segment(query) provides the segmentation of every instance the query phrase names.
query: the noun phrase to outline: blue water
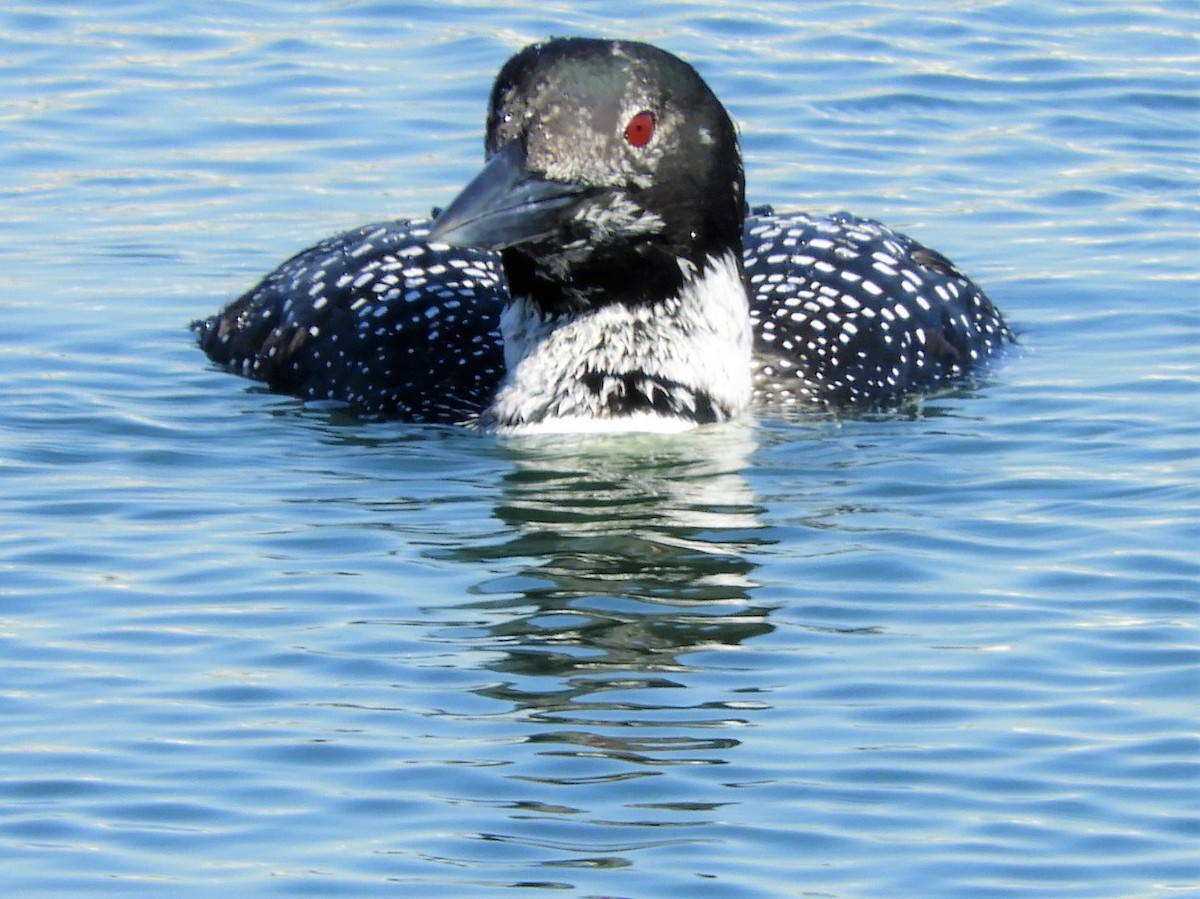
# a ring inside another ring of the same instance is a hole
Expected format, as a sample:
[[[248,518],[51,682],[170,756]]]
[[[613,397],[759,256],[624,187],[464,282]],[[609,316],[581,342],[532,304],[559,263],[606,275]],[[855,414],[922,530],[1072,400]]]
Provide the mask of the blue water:
[[[0,877],[5,896],[516,895],[542,890],[583,897],[1200,896],[1200,423],[1200,15],[1194,2],[709,3],[61,2],[17,2],[0,9]],[[654,40],[694,62],[741,123],[751,202],[876,216],[945,252],[986,287],[1022,335],[1021,347],[976,390],[932,399],[904,417],[751,419],[675,437],[496,439],[444,428],[357,422],[210,369],[185,330],[293,252],[342,228],[443,205],[479,165],[484,101],[493,71],[523,43],[548,34],[598,33]]]

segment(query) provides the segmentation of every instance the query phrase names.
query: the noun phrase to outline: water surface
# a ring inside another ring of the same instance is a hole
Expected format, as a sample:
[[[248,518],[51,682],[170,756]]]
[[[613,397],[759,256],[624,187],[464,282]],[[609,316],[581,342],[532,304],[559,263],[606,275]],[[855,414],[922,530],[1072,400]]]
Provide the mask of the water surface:
[[[1198,896],[1198,494],[1200,66],[1195,5],[1015,2],[728,4],[357,3],[14,4],[0,13],[0,360],[0,880],[7,895],[511,895],[545,888],[580,896]],[[1021,348],[976,389],[930,399],[902,416],[747,420],[673,437],[494,439],[450,429],[361,421],[267,392],[209,367],[185,330],[290,254],[339,229],[446,203],[480,163],[483,106],[493,71],[528,40],[572,32],[652,39],[694,62],[740,122],[751,202],[875,216],[939,248],[984,284],[1021,334]]]

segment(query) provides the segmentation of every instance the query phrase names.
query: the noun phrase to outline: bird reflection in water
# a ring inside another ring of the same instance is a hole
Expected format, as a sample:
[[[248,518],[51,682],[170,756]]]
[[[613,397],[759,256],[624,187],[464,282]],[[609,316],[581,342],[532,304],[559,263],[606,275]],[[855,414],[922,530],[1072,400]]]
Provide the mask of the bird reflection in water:
[[[728,732],[755,703],[729,701],[727,689],[688,689],[712,686],[713,673],[732,663],[719,660],[721,652],[771,631],[768,606],[753,603],[753,551],[765,540],[751,489],[741,474],[754,447],[752,427],[737,423],[674,437],[540,438],[509,443],[514,465],[495,515],[507,526],[502,540],[455,550],[455,557],[481,567],[521,572],[477,585],[478,594],[499,594],[468,605],[487,614],[484,642],[500,654],[485,666],[504,678],[476,692],[511,705],[514,711],[546,727],[528,736],[527,742],[562,746],[545,754],[618,759],[643,765],[720,763],[721,751],[738,745]],[[564,777],[591,776],[577,770]]]

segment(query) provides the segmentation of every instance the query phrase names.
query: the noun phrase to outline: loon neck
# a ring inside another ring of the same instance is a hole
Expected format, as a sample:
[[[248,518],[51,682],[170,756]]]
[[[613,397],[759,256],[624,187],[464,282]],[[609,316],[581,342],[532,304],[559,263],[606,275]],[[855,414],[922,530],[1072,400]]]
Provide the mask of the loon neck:
[[[680,262],[681,286],[670,296],[653,301],[612,301],[579,311],[548,313],[533,296],[516,296],[500,317],[508,375],[478,425],[495,430],[675,430],[731,417],[749,404],[751,393],[751,328],[740,254],[729,252],[708,260],[702,268]]]
[[[555,239],[501,250],[502,265],[512,296],[529,298],[547,315],[582,312],[618,301],[628,306],[652,305],[680,295],[690,280],[716,260],[730,254],[742,263],[742,202],[736,198],[728,204],[709,203],[720,212],[697,218],[689,229],[677,224],[665,229],[662,220],[649,213],[625,220],[617,240],[611,234],[583,233],[570,240]],[[657,232],[653,238],[640,239],[636,232],[641,227]]]

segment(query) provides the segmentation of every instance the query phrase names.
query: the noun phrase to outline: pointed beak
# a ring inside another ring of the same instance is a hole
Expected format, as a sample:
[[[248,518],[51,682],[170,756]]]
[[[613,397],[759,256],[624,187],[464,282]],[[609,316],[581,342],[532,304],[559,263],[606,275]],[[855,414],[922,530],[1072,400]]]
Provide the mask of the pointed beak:
[[[524,149],[520,141],[512,141],[491,157],[482,170],[437,218],[428,238],[429,243],[442,243],[456,247],[498,250],[550,236],[561,229],[583,199],[596,193],[594,189],[572,184],[546,180],[529,172],[526,167]]]

